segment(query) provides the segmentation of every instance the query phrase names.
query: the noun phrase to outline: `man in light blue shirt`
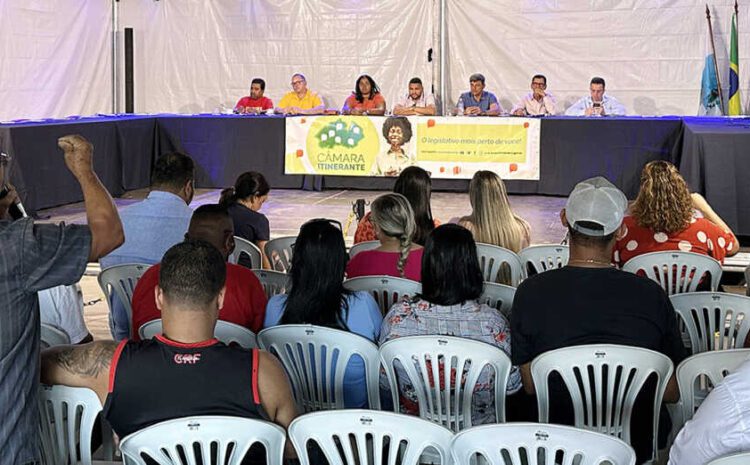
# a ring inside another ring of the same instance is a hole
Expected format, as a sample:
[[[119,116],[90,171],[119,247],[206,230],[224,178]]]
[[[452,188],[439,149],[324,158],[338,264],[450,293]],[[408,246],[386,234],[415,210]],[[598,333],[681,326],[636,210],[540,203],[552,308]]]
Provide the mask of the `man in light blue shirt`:
[[[583,97],[565,111],[565,116],[623,116],[627,113],[625,107],[615,98],[605,94],[605,80],[600,77],[593,77],[590,82],[590,96]]]
[[[189,156],[179,153],[168,153],[158,158],[152,172],[151,189],[149,195],[143,201],[123,209],[120,214],[125,234],[125,241],[122,246],[99,260],[102,269],[121,264],[132,263],[154,264],[160,262],[164,253],[172,246],[183,241],[193,212],[188,205],[192,200],[194,192],[194,162]],[[130,336],[130,323],[125,306],[114,296],[111,303],[110,329],[116,341]]]
[[[485,77],[479,73],[475,73],[470,76],[470,91],[464,93],[460,96],[456,106],[456,115],[481,116],[497,116],[503,111],[495,95],[490,92],[484,91],[485,85]]]

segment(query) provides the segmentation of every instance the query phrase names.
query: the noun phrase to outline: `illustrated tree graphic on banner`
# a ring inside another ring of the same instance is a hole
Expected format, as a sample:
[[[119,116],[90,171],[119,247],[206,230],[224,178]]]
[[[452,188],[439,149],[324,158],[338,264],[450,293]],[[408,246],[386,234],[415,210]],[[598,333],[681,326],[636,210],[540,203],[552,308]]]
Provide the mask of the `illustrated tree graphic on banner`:
[[[316,135],[320,147],[323,148],[331,149],[337,146],[343,146],[349,148],[356,147],[359,142],[363,137],[363,129],[353,121],[347,128],[346,124],[341,118],[324,126]]]

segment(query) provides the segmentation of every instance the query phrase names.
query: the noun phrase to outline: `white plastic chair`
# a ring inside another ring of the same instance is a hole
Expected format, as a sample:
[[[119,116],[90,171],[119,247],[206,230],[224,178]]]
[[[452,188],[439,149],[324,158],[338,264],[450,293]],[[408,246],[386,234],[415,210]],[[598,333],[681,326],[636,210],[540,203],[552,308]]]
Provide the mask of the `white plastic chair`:
[[[661,402],[669,379],[673,371],[672,361],[663,354],[643,348],[616,345],[601,344],[569,347],[550,351],[536,357],[531,364],[531,372],[537,396],[540,423],[547,423],[549,416],[549,395],[548,378],[552,372],[558,372],[571,396],[575,418],[575,426],[615,436],[630,444],[631,440],[630,422],[634,403],[646,380],[654,373],[658,377],[654,401],[653,433],[657,428]],[[653,455],[657,454],[657,433],[653,437]]]
[[[246,255],[250,260],[251,268],[256,269],[262,268],[262,257],[261,250],[253,243],[239,236],[234,236],[235,245],[235,249],[229,257],[227,262],[235,264],[239,263],[241,255]]]
[[[706,465],[746,465],[750,464],[750,452],[744,452],[735,454],[719,458],[711,461]]]
[[[221,416],[198,416],[175,419],[159,423],[143,429],[124,438],[119,445],[126,465],[147,465],[142,455],[146,455],[160,465],[196,465],[200,463],[207,464],[240,465],[245,455],[253,444],[260,443],[265,447],[267,465],[282,465],[286,433],[280,426],[266,421],[235,417]],[[185,459],[180,459],[181,454]]]
[[[637,256],[629,260],[623,265],[622,270],[633,273],[644,272],[647,277],[657,282],[669,295],[690,292],[695,292],[702,279],[707,272],[710,276],[710,291],[717,291],[722,273],[722,268],[720,262],[706,255],[689,252],[673,251],[662,251],[649,253]]]
[[[682,409],[682,423],[690,420],[708,393],[708,382],[715,386],[722,381],[727,374],[735,369],[750,357],[750,349],[735,349],[710,352],[705,352],[694,355],[682,361],[676,369],[676,376],[680,392],[680,402]]]
[[[368,241],[362,242],[352,245],[349,251],[349,255],[350,259],[360,252],[370,250],[372,250],[377,248],[381,245],[379,240],[375,240],[373,241]]]
[[[511,360],[502,350],[489,344],[465,338],[433,335],[402,337],[388,341],[380,347],[380,360],[385,369],[391,391],[394,409],[399,409],[399,371],[405,373],[407,379],[402,379],[402,384],[407,383],[413,386],[419,407],[419,417],[444,425],[453,431],[459,431],[472,426],[471,412],[473,394],[482,370],[487,366],[494,374],[494,401],[495,417],[497,422],[504,422],[505,418],[504,410],[506,387],[511,367]]]
[[[363,359],[366,381],[362,388],[367,391],[368,405],[373,409],[379,409],[379,371],[377,346],[371,341],[350,332],[312,325],[280,325],[262,330],[257,337],[260,347],[279,357],[290,379],[295,398],[302,411],[307,412],[323,410],[344,409],[344,375],[348,364],[355,355]]]
[[[265,245],[265,253],[270,263],[273,270],[279,271],[287,273],[290,269],[293,252],[293,248],[297,238],[296,236],[286,236],[269,240]]]
[[[569,247],[565,245],[546,244],[531,246],[521,250],[518,254],[523,264],[527,275],[532,273],[536,274],[553,269],[560,268],[567,265],[569,257]]]
[[[267,298],[280,294],[285,294],[290,285],[290,277],[285,273],[277,271],[253,269],[253,272],[259,280],[262,286]]]
[[[510,250],[505,248],[493,245],[481,243],[477,243],[477,251],[480,267],[482,271],[484,281],[495,283],[502,283],[517,287],[526,276],[523,263],[517,254]]]
[[[215,338],[228,345],[232,343],[236,343],[243,348],[251,349],[257,347],[256,336],[251,330],[233,323],[221,320],[217,320],[214,333]],[[143,324],[138,331],[141,340],[151,339],[156,335],[162,333],[162,319],[156,319]]]
[[[97,417],[102,410],[102,406],[99,398],[95,392],[89,389],[56,385],[54,386],[42,385],[40,389],[39,407],[40,413],[40,433],[42,448],[42,453],[45,458],[45,463],[54,464],[92,465],[92,435],[96,422]],[[111,429],[106,422],[102,421],[101,426],[104,455],[107,459],[112,460],[114,451],[113,438]]]
[[[516,288],[511,286],[496,283],[484,282],[483,286],[483,291],[479,299],[479,303],[483,303],[500,311],[505,317],[509,319],[511,314],[512,306],[516,290]]]
[[[289,427],[289,436],[297,451],[302,465],[312,465],[307,450],[308,442],[317,443],[330,465],[360,464],[365,465],[414,465],[420,464],[420,456],[426,452],[432,457],[436,456],[442,465],[450,464],[449,445],[454,433],[444,427],[416,417],[381,411],[353,409],[312,413],[296,418]]]
[[[743,347],[750,328],[750,297],[733,294],[714,292],[695,292],[672,295],[670,298],[675,309],[680,318],[685,329],[688,333],[693,354],[709,351],[739,348]]]
[[[611,465],[635,465],[636,454],[628,444],[621,440],[608,435],[562,425],[527,423],[509,423],[477,426],[458,433],[454,436],[451,446],[453,465],[474,465],[478,463],[485,463],[489,465],[538,465],[543,464],[574,465],[598,465],[604,463]],[[476,462],[471,459],[478,454],[486,460]]]
[[[133,335],[132,320],[132,297],[137,283],[140,278],[148,269],[152,265],[142,264],[123,264],[110,267],[102,270],[98,276],[98,282],[106,298],[107,302],[110,307],[110,315],[112,311],[110,302],[113,294],[120,300],[126,310],[129,329],[129,333]],[[114,337],[114,331],[112,325],[112,318],[110,317],[110,329]]]
[[[384,316],[389,311],[392,305],[400,301],[405,297],[412,297],[421,292],[421,283],[403,278],[388,276],[363,276],[346,280],[343,284],[346,289],[353,291],[364,291],[368,292],[373,296]]]
[[[67,334],[56,328],[45,323],[41,323],[41,329],[40,346],[42,350],[54,346],[70,344],[70,340]]]

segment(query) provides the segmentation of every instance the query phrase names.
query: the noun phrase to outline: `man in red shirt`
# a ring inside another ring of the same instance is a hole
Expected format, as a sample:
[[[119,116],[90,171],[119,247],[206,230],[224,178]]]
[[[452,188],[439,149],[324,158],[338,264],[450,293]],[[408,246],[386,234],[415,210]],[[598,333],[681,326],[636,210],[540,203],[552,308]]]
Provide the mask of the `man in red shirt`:
[[[234,109],[234,113],[249,114],[256,114],[273,108],[273,103],[271,99],[264,97],[265,85],[265,80],[258,78],[254,78],[251,83],[250,96],[243,97],[239,100]]]
[[[246,327],[256,333],[263,328],[267,299],[259,281],[253,272],[246,268],[235,264],[227,263],[226,292],[222,308],[219,313],[219,319]],[[234,249],[233,223],[225,208],[215,204],[207,204],[196,209],[192,216],[185,240],[201,240],[211,243],[220,251],[225,261]],[[132,302],[132,314],[133,340],[139,340],[138,329],[147,322],[161,318],[161,314],[156,305],[155,289],[158,284],[160,264],[157,264],[148,269],[140,279],[134,291]]]

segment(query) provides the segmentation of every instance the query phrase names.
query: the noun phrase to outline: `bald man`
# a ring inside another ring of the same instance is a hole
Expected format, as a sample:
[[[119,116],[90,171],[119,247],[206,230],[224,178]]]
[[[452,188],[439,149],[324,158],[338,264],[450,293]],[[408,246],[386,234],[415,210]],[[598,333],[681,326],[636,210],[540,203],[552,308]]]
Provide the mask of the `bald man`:
[[[243,266],[227,263],[226,292],[223,305],[219,314],[219,319],[246,327],[256,333],[262,329],[267,299],[259,281],[253,272]],[[202,240],[215,246],[226,261],[234,249],[233,222],[226,209],[218,204],[207,204],[196,209],[192,216],[186,236],[186,240]],[[155,289],[158,284],[160,264],[152,266],[141,278],[135,289],[132,301],[132,314],[133,340],[139,340],[138,328],[148,322],[162,317],[157,307],[155,297]]]

